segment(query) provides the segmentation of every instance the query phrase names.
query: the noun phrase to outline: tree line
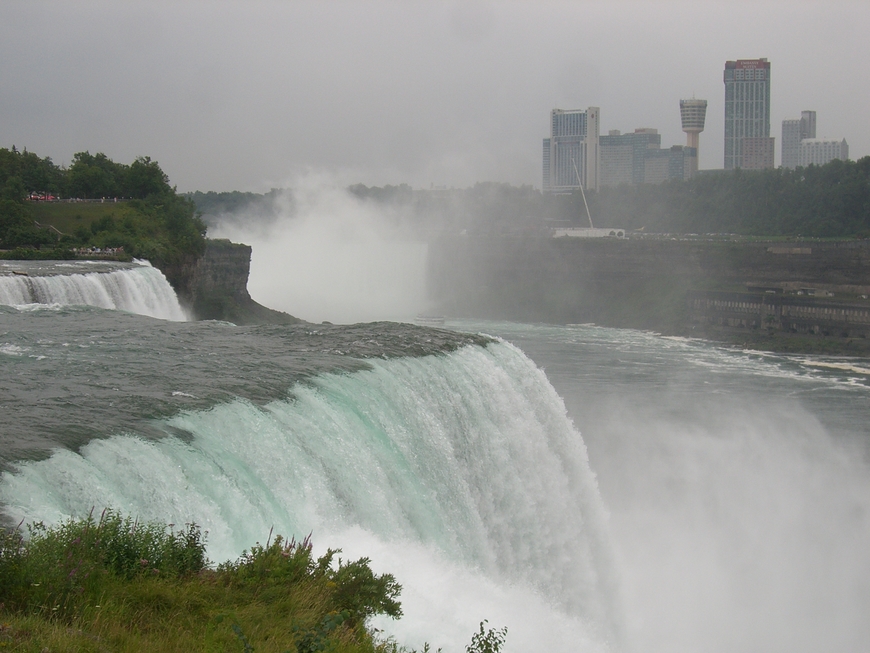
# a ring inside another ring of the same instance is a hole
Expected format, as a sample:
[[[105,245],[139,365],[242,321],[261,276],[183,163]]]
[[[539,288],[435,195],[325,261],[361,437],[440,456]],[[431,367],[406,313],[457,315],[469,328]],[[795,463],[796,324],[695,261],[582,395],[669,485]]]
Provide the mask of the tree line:
[[[745,236],[844,238],[870,238],[870,156],[856,161],[836,160],[822,166],[813,165],[795,169],[705,171],[690,180],[630,186],[609,187],[585,193],[595,227],[616,227],[648,233],[690,234],[733,234]],[[360,201],[385,207],[384,215],[423,236],[440,233],[465,233],[471,235],[549,235],[549,228],[560,226],[588,226],[589,222],[581,193],[559,194],[543,193],[529,185],[483,182],[465,189],[435,189],[415,190],[406,184],[379,187],[354,184],[345,190]],[[280,209],[292,218],[295,211],[291,190],[273,190],[266,194],[198,192],[189,195],[208,220],[231,219],[239,223],[275,218]]]
[[[687,234],[728,233],[751,236],[808,237],[833,238],[870,237],[870,156],[856,161],[835,160],[825,165],[788,169],[781,168],[757,171],[740,170],[703,172],[690,180],[629,187],[607,188],[588,196],[590,209],[603,225],[648,231]],[[579,214],[578,198],[572,198],[572,212]]]
[[[66,168],[55,165],[49,156],[43,158],[25,149],[19,152],[15,146],[10,149],[0,148],[0,188],[4,197],[11,199],[22,199],[34,193],[49,194],[59,197],[86,199],[115,197],[143,199],[153,194],[161,194],[172,190],[167,176],[155,161],[146,156],[137,158],[129,165],[114,162],[103,153],[91,154],[87,151],[76,153],[70,166]]]
[[[585,193],[595,227],[617,227],[651,233],[696,234],[733,234],[749,236],[841,238],[870,238],[870,156],[856,161],[834,160],[826,165],[792,169],[713,171],[703,172],[690,180],[628,186],[609,187]],[[410,191],[407,186],[366,187],[362,185],[351,186],[348,191],[365,201],[383,203],[406,208],[406,214],[424,229],[485,234],[545,234],[548,227],[569,225],[583,227],[589,224],[581,192],[562,195],[543,193],[531,187],[494,183],[480,183],[465,189]]]

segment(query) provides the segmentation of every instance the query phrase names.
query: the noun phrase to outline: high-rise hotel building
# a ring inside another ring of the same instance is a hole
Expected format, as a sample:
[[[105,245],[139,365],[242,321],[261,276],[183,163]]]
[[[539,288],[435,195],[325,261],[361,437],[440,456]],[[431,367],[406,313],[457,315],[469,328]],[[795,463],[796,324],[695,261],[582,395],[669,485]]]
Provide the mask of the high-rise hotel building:
[[[550,138],[543,139],[543,190],[554,192],[569,192],[582,186],[587,190],[598,190],[600,181],[600,156],[599,152],[600,112],[598,107],[590,107],[586,110],[569,110],[555,109],[551,110]]]
[[[772,168],[774,164],[774,138],[770,136],[770,63],[766,58],[726,61],[724,73],[725,93],[725,144],[724,169],[745,168]]]

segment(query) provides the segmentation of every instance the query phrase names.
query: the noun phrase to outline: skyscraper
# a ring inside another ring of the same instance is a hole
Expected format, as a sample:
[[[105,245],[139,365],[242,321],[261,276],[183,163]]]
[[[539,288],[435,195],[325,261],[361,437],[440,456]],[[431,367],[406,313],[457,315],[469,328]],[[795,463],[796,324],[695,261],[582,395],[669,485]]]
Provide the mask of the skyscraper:
[[[589,190],[597,190],[599,186],[600,172],[599,138],[600,124],[600,113],[598,107],[590,107],[586,110],[569,110],[553,109],[551,113],[550,138],[543,139],[543,190],[548,191],[570,191],[580,187]]]
[[[773,167],[773,156],[774,140],[770,135],[770,63],[766,58],[726,61],[724,72],[725,96],[724,168],[729,169],[744,167]],[[744,159],[743,140],[749,138],[753,139],[750,150]]]

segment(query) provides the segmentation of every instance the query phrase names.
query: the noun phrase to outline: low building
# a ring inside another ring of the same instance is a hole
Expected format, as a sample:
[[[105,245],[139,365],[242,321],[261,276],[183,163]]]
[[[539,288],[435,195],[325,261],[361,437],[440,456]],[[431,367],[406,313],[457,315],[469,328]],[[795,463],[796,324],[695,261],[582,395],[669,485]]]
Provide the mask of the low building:
[[[686,146],[676,145],[666,149],[651,150],[646,153],[644,183],[651,184],[657,184],[672,180],[686,180],[692,177],[697,167],[697,149]]]
[[[625,230],[621,228],[572,228],[557,228],[553,230],[553,238],[565,237],[582,238],[625,238],[626,234]]]
[[[606,135],[600,136],[601,175],[601,186],[617,186],[623,184],[631,185],[645,183],[645,169],[647,153],[651,151],[658,151],[661,144],[661,137],[657,129],[647,128],[639,128],[632,132],[623,134],[618,130],[612,130]]]
[[[800,144],[799,165],[803,167],[810,165],[823,165],[835,159],[844,160],[848,160],[849,152],[847,143],[845,139],[839,140],[833,139],[813,138],[811,139],[803,139]]]
[[[617,130],[612,130],[605,136],[600,136],[601,172],[601,187],[622,185],[655,184],[674,179],[683,180],[690,178],[697,169],[697,148],[677,145],[665,149],[661,148],[661,136],[655,128],[638,128],[634,132],[623,134]]]

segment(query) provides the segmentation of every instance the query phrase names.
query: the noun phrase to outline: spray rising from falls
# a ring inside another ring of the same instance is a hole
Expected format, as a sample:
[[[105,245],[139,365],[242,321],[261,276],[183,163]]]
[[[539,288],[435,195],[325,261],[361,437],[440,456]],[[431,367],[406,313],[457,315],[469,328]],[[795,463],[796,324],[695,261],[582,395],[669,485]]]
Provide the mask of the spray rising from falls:
[[[451,626],[458,628],[457,647],[483,618],[510,625],[514,644],[544,645],[551,651],[603,651],[619,627],[605,516],[581,438],[567,417],[564,405],[542,372],[515,347],[500,342],[487,346],[466,346],[449,355],[377,360],[366,370],[343,374],[322,374],[292,388],[292,398],[257,406],[238,399],[206,410],[179,414],[161,423],[168,436],[157,441],[129,434],[90,442],[77,453],[62,449],[46,460],[20,463],[0,480],[0,496],[9,518],[54,522],[107,504],[145,519],[197,522],[209,531],[210,555],[217,560],[232,558],[273,529],[300,537],[312,533],[316,544],[343,547],[348,554],[371,555],[376,566],[395,572],[405,586],[405,633],[416,646],[424,639],[446,645]],[[494,597],[513,596],[512,610]],[[455,612],[437,613],[452,605]]]
[[[401,214],[387,206],[364,201],[336,185],[334,181],[314,176],[296,180],[292,207],[276,200],[276,219],[257,228],[254,216],[218,223],[209,233],[252,245],[253,250],[248,288],[254,299],[263,304],[313,322],[355,323],[383,320],[407,320],[427,309],[426,288],[427,245],[410,233]]]
[[[162,273],[148,264],[133,266],[104,272],[68,273],[0,275],[0,304],[14,306],[39,304],[50,305],[85,305],[108,309],[116,309],[168,320],[183,321],[186,317],[179,304],[177,296]]]

